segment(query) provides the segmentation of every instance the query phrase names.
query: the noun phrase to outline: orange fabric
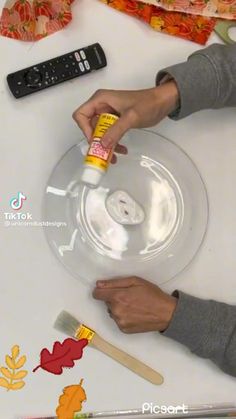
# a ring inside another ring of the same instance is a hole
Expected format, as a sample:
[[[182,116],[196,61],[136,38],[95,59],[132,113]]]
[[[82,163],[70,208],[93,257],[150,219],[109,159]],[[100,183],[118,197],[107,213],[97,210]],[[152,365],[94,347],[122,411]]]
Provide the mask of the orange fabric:
[[[139,0],[147,4],[151,4],[162,8],[166,10],[184,12],[184,13],[199,14],[205,16],[234,20],[236,19],[236,0]]]
[[[7,0],[4,9],[3,7],[0,23],[0,34],[8,37],[25,41],[33,41],[38,40],[61,29],[69,23],[72,19],[71,6],[71,0]]]
[[[111,7],[118,10],[140,19],[149,24],[155,30],[196,42],[203,45],[206,43],[216,24],[216,19],[202,16],[183,13],[166,11],[159,7],[141,2],[136,0],[99,0]]]
[[[7,0],[0,20],[0,34],[7,37],[27,41],[36,41],[61,29],[67,25],[72,19],[71,4],[73,0]],[[216,20],[212,18],[176,12],[172,12],[166,11],[159,7],[134,0],[99,0],[104,3],[118,10],[129,14],[142,20],[158,31],[181,37],[204,45],[214,28]],[[170,1],[186,1],[184,0],[167,0]]]

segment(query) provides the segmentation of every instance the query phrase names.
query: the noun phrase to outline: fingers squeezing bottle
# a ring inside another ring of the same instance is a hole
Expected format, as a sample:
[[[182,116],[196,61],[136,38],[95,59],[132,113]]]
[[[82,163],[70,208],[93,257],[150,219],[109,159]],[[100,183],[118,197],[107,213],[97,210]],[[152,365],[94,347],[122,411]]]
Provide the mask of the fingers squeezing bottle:
[[[103,175],[104,175],[108,168],[113,153],[113,149],[109,148],[104,148],[101,143],[101,139],[106,132],[119,118],[115,115],[107,113],[100,114],[100,116],[93,134],[93,139],[88,150],[87,155],[84,162],[84,170],[81,179],[82,181],[91,187],[97,187],[99,184]]]

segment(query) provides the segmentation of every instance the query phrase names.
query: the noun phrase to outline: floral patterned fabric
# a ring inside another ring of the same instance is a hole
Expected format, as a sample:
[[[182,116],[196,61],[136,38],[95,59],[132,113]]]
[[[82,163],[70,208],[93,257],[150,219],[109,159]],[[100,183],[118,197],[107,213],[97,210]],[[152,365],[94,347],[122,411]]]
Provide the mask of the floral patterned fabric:
[[[234,20],[236,19],[236,0],[140,0],[146,4],[150,4],[164,8],[166,10],[184,12],[184,13],[199,14],[204,16],[208,16]]]
[[[126,13],[142,20],[150,25],[154,29],[168,34],[173,35],[204,45],[207,41],[214,28],[216,23],[216,19],[202,16],[183,13],[166,11],[159,7],[135,0],[99,0],[104,3],[118,10]],[[184,0],[172,0],[175,1],[186,1]]]
[[[72,0],[7,0],[2,12],[0,23],[0,34],[4,36],[25,41],[33,41],[38,40],[59,30],[66,26],[72,20],[71,6]],[[127,13],[140,19],[147,23],[153,28],[158,31],[181,37],[204,45],[215,27],[216,19],[202,16],[183,13],[166,11],[162,8],[151,4],[147,4],[143,1],[129,0],[99,0],[104,3],[120,11]],[[165,2],[183,4],[190,0],[159,0]],[[144,0],[148,2],[156,0]],[[191,0],[196,2],[201,0]]]
[[[20,39],[24,41],[33,41],[38,40],[61,29],[71,21],[72,17],[71,8],[70,9],[71,1],[69,0],[7,0],[4,9],[3,7],[0,23],[0,33],[1,35],[16,39]]]

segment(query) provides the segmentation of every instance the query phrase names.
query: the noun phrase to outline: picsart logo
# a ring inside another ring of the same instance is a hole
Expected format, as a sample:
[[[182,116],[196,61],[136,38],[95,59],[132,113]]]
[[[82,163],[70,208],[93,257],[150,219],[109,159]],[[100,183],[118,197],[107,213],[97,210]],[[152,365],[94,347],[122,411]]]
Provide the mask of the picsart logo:
[[[27,198],[23,193],[19,192],[18,191],[17,197],[13,197],[10,201],[10,205],[13,210],[19,210],[21,209],[23,205],[23,200],[24,202]]]
[[[189,413],[188,406],[184,404],[176,406],[168,405],[170,406],[164,405],[157,405],[153,403],[148,402],[144,402],[142,406],[142,413],[145,414],[165,414],[170,415],[177,414],[184,414],[182,415]]]

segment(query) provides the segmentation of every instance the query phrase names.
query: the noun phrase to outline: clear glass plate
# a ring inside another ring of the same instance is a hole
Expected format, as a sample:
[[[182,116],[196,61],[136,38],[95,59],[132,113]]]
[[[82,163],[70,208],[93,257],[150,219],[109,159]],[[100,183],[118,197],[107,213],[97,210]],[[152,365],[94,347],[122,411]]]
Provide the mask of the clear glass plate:
[[[65,154],[55,167],[46,187],[44,205],[44,219],[51,224],[45,228],[47,239],[52,250],[65,267],[75,276],[86,284],[92,284],[100,278],[135,275],[143,277],[157,284],[161,284],[169,280],[183,269],[193,258],[202,243],[206,231],[208,219],[208,201],[205,187],[197,168],[189,157],[178,147],[170,141],[153,132],[145,130],[132,130],[123,138],[122,143],[128,146],[128,156],[119,155],[117,164],[111,165],[98,188],[92,190],[80,182],[87,145],[86,141],[82,140]],[[117,190],[123,190],[137,202],[144,212],[144,221],[138,225],[121,225],[113,219],[107,209],[107,198]]]

